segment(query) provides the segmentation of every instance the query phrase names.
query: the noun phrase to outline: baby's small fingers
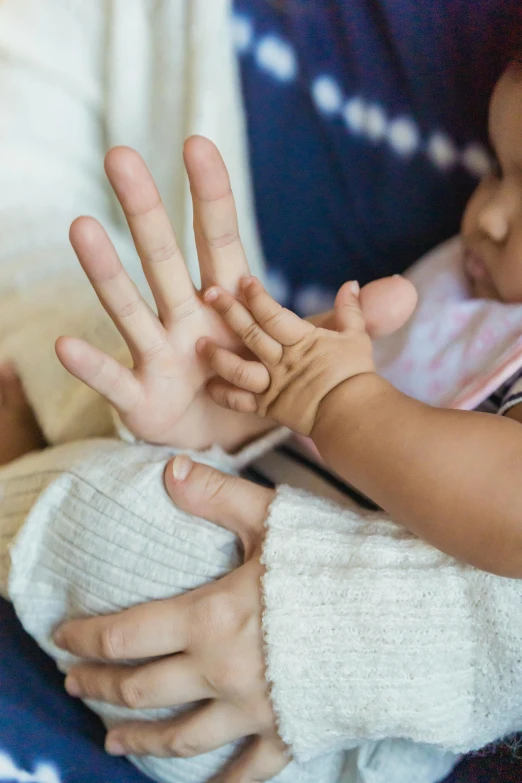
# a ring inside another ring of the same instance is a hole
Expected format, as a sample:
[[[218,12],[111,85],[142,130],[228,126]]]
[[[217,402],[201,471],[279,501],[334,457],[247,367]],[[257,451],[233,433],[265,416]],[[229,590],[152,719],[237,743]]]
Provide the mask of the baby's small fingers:
[[[366,331],[365,320],[360,306],[359,295],[359,286],[357,282],[353,281],[342,285],[337,294],[334,307],[337,328],[341,332],[352,330],[362,332]]]
[[[216,378],[209,381],[207,387],[209,395],[214,402],[222,407],[241,413],[253,413],[257,412],[257,403],[255,394],[233,386],[225,381]]]
[[[282,356],[282,346],[262,329],[247,308],[239,302],[228,292],[214,285],[204,293],[204,300],[209,304],[219,313],[223,320],[229,327],[254,354],[265,364],[276,364]]]
[[[266,333],[283,345],[287,346],[294,345],[309,332],[314,330],[313,326],[288,309],[284,308],[271,297],[258,279],[254,277],[243,278],[242,289],[248,308],[256,320]]]
[[[220,347],[207,338],[202,338],[198,341],[197,348],[198,352],[215,372],[222,378],[238,388],[255,393],[263,393],[270,384],[270,374],[263,364],[259,362],[245,360],[228,350]]]
[[[127,413],[136,405],[140,393],[139,384],[130,369],[121,365],[113,358],[86,342],[75,338],[61,337],[56,342],[55,350],[59,360],[67,371],[105,398],[121,413]]]

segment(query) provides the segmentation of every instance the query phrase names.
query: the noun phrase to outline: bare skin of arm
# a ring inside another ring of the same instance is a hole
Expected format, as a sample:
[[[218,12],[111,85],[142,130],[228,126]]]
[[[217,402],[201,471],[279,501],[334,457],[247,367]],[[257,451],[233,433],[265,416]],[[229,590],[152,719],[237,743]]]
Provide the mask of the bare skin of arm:
[[[273,302],[255,277],[243,281],[244,306],[227,293],[215,287],[205,295],[225,321],[259,359],[248,363],[205,339],[197,347],[220,378],[209,385],[214,401],[237,410],[257,412],[312,438],[322,457],[333,469],[389,513],[394,520],[439,549],[474,566],[507,577],[522,578],[522,494],[519,489],[522,472],[522,414],[515,407],[508,418],[475,412],[449,410],[430,407],[399,392],[375,372],[371,345],[359,305],[358,285],[344,284],[336,300],[337,333],[314,327]]]
[[[444,552],[484,570],[512,578],[522,578],[522,496],[520,490],[520,477],[522,469],[522,431],[514,413],[508,418],[483,413],[432,408],[402,394],[375,373],[356,377],[333,390],[320,410],[312,436],[324,459],[339,469],[359,490],[368,495],[397,521]],[[515,413],[522,420],[522,412]]]

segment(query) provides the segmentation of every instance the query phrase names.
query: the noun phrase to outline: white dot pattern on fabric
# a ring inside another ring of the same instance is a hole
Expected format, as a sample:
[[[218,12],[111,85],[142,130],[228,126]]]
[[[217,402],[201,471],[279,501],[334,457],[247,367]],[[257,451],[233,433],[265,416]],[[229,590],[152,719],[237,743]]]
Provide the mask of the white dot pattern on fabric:
[[[237,50],[242,53],[246,53],[249,49],[253,38],[253,30],[251,22],[245,16],[235,15],[232,20],[232,28],[234,43]]]
[[[491,169],[490,155],[481,143],[473,142],[460,152],[455,143],[443,131],[436,131],[423,140],[419,127],[412,117],[402,115],[388,119],[385,109],[377,104],[366,102],[362,96],[344,96],[336,78],[327,74],[322,74],[313,79],[310,85],[311,98],[320,112],[330,119],[341,117],[350,133],[374,144],[384,143],[405,161],[417,154],[423,154],[438,170],[445,171],[458,165],[463,166],[469,174],[479,179]],[[244,55],[254,50],[256,63],[261,69],[281,82],[292,82],[298,75],[298,61],[293,47],[280,37],[273,34],[266,34],[259,38],[255,46],[255,32],[252,22],[244,16],[236,14],[233,18],[234,38],[238,52]]]
[[[479,178],[484,176],[491,170],[491,161],[489,156],[483,147],[475,142],[466,147],[462,154],[462,163],[469,171]]]
[[[392,121],[388,127],[387,137],[391,147],[399,154],[405,156],[410,156],[416,152],[420,143],[420,135],[417,126],[411,119],[405,117],[401,117]]]
[[[301,314],[306,316],[326,311],[332,308],[335,298],[335,294],[318,286],[307,286],[297,293],[295,300],[296,310]]]
[[[434,133],[427,142],[427,153],[429,158],[441,169],[446,169],[456,164],[458,154],[454,145],[447,135],[440,133]]]
[[[297,75],[297,61],[293,50],[290,45],[273,35],[267,35],[260,40],[256,49],[256,59],[259,66],[266,71],[270,73],[280,81],[286,82],[292,80]]]
[[[312,84],[312,96],[318,108],[327,114],[336,113],[340,111],[342,100],[342,94],[335,80],[328,76],[322,76],[315,79]]]
[[[349,129],[354,133],[359,134],[363,132],[365,127],[365,107],[363,101],[359,98],[355,97],[346,102],[343,109],[343,117]]]
[[[385,114],[382,108],[377,105],[370,105],[367,110],[364,125],[367,135],[372,142],[377,142],[383,139],[386,133],[387,127],[387,122]]]
[[[15,781],[18,783],[62,783],[54,767],[48,764],[38,764],[33,774],[17,767],[10,757],[4,753],[0,753],[0,780],[9,781]]]

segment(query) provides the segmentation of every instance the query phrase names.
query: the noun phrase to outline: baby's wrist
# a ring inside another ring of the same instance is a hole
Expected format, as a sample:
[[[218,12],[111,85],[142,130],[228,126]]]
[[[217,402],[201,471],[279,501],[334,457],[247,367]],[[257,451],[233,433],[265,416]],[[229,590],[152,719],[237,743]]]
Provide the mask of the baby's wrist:
[[[327,443],[339,426],[339,422],[343,420],[343,431],[346,431],[347,423],[352,421],[354,429],[357,429],[365,411],[373,407],[372,402],[383,393],[384,389],[388,387],[388,383],[374,371],[367,371],[348,378],[340,383],[328,392],[319,403],[310,436],[321,452],[322,443]]]

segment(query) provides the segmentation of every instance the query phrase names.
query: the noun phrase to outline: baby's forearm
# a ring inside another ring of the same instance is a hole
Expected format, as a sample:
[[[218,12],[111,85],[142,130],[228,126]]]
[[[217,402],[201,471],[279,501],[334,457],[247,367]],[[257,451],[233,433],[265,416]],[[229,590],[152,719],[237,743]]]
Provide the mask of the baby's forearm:
[[[394,520],[446,553],[480,568],[505,576],[522,577],[522,494],[519,489],[522,472],[522,431],[518,423],[494,415],[432,408],[402,394],[377,375],[370,373],[353,378],[334,389],[321,404],[312,437],[324,459],[347,480],[388,512]]]

